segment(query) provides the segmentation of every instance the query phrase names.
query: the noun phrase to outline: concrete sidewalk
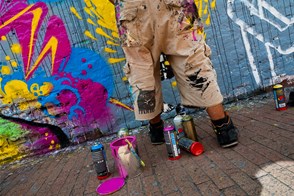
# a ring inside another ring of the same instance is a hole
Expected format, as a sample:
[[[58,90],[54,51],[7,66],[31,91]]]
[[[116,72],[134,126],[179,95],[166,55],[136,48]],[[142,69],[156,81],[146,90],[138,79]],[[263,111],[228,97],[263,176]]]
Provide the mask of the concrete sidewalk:
[[[198,112],[194,116],[197,131],[205,148],[205,153],[196,157],[186,152],[182,152],[182,158],[174,162],[167,159],[166,145],[155,146],[151,145],[146,130],[142,129],[137,135],[140,155],[147,165],[141,175],[133,179],[129,179],[124,187],[112,195],[212,195],[279,195],[294,195],[294,107],[284,111],[276,111],[272,97],[267,95],[261,95],[249,100],[241,101],[226,106],[240,132],[239,146],[229,149],[223,149],[219,147],[207,116],[205,112]],[[95,191],[100,182],[96,178],[96,174],[93,168],[89,147],[94,143],[89,142],[75,147],[69,147],[58,152],[39,157],[29,158],[22,161],[2,166],[0,173],[0,195],[11,195],[15,196],[24,195],[97,195]],[[109,143],[114,137],[103,138],[109,159],[109,166],[113,176],[117,176],[113,160],[110,154]]]

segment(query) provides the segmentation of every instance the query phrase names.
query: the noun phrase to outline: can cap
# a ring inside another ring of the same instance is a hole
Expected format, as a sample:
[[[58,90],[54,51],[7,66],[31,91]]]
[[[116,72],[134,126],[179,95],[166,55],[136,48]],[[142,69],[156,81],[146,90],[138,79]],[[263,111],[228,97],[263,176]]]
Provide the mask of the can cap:
[[[170,131],[174,130],[174,126],[173,125],[169,125],[165,127],[164,126],[164,131]]]
[[[203,153],[204,149],[203,145],[199,142],[193,142],[193,143],[190,148],[190,152],[194,155],[197,156]]]
[[[273,88],[277,89],[275,88],[280,88],[284,87],[280,84],[277,84],[276,86],[275,84]]]
[[[184,115],[182,119],[182,121],[188,121],[192,119],[192,117],[188,115]]]
[[[94,144],[96,145],[91,146],[91,149],[92,151],[99,150],[104,147],[103,146],[100,142],[99,144]]]
[[[110,179],[109,179],[100,184],[97,188],[96,191],[99,195],[108,195],[113,193],[119,190],[125,185],[125,181],[124,178],[120,177],[115,177]]]

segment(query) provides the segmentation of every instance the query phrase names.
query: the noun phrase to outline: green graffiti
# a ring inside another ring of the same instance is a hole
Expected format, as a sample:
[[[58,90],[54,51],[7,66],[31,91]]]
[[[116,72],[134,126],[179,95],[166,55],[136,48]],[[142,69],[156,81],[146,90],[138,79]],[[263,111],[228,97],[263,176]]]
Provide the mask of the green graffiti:
[[[20,125],[17,124],[4,119],[0,118],[0,165],[5,162],[12,161],[17,159],[21,159],[23,156],[21,150],[23,147],[22,143],[25,141],[21,141],[23,137],[29,133],[30,132],[26,130],[22,130]]]

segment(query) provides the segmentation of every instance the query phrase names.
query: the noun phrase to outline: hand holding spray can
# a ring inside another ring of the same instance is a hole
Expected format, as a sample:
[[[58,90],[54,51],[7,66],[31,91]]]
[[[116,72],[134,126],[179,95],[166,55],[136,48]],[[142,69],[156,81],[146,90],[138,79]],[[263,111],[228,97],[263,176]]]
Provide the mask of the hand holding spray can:
[[[170,125],[164,128],[164,136],[167,150],[169,159],[172,160],[177,160],[181,158],[180,151],[180,147],[179,149],[177,138],[177,134],[174,128],[174,126]]]
[[[100,180],[106,179],[106,178],[110,176],[110,173],[107,165],[106,154],[104,148],[104,146],[100,143],[96,144],[91,147],[92,158],[94,165],[95,170],[97,174],[97,178]]]

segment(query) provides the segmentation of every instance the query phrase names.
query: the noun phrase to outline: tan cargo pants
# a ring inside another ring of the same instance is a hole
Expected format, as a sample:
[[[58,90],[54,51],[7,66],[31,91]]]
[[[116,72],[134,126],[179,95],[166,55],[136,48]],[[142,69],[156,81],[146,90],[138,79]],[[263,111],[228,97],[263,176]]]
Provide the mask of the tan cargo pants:
[[[183,105],[203,107],[209,107],[222,103],[223,99],[217,81],[216,73],[209,58],[211,53],[210,48],[207,46],[203,37],[203,26],[198,16],[198,12],[193,0],[117,0],[116,5],[117,22],[122,45],[127,61],[124,67],[124,71],[132,87],[134,100],[135,116],[137,120],[150,120],[162,112],[163,100],[160,73],[160,65],[159,63],[161,51],[166,54],[174,72],[175,77]]]

